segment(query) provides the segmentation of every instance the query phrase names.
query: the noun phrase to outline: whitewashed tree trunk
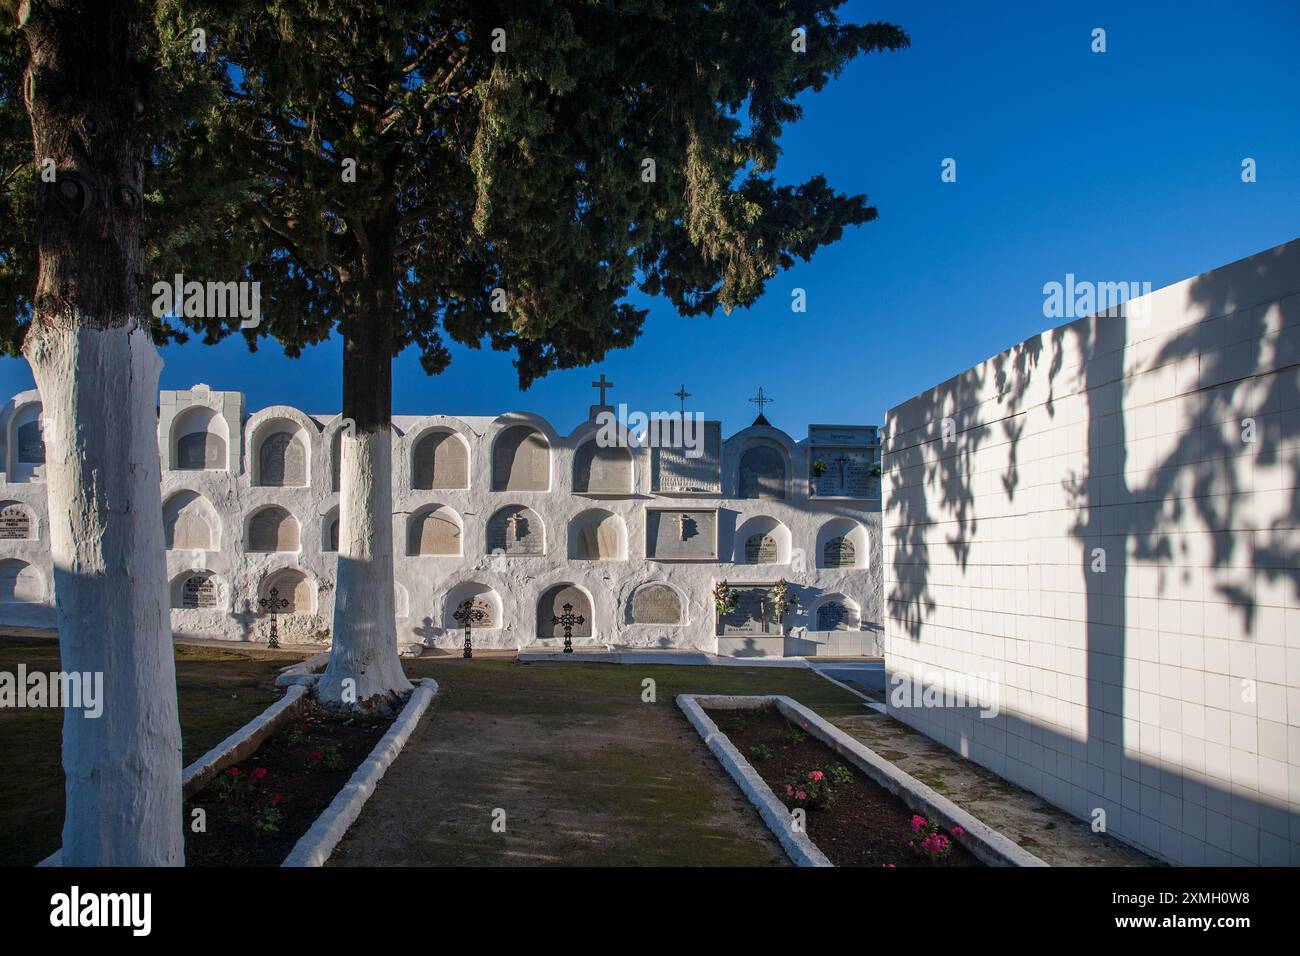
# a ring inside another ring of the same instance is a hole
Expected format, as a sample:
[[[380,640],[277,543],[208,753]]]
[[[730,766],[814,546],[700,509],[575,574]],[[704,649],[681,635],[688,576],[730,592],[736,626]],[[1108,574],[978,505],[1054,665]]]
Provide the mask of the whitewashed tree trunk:
[[[78,327],[74,329],[40,329],[30,336],[26,350],[42,400],[51,549],[63,671],[103,674],[102,715],[91,719],[78,709],[65,709],[63,735],[66,806],[61,862],[65,866],[150,866],[183,864],[180,734],[164,553],[156,406],[161,359],[144,329]]]
[[[397,652],[393,573],[391,431],[389,427],[366,432],[353,426],[341,436],[340,493],[340,532],[332,646],[329,664],[317,687],[318,698],[326,703],[351,704],[377,694],[386,696],[411,689]]]

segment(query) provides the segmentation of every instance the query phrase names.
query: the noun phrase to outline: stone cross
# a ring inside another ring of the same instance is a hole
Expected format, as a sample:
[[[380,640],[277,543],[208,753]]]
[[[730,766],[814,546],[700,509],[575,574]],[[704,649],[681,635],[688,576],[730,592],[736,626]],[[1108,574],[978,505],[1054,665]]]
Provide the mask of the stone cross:
[[[509,527],[510,532],[509,539],[518,540],[518,526],[521,520],[520,516],[517,512],[512,514],[504,521]]]
[[[602,372],[599,380],[591,383],[592,387],[599,389],[600,395],[599,404],[603,407],[606,403],[606,398],[605,393],[608,388],[612,388],[615,383],[606,381],[604,373]]]
[[[573,606],[570,602],[563,605],[563,616],[552,616],[552,625],[562,625],[564,632],[564,653],[572,653],[572,628],[576,625],[583,624],[585,620],[584,616],[573,614]]]
[[[686,525],[691,519],[684,513],[679,513],[674,519],[678,528],[679,538],[680,542],[685,540]]]
[[[839,482],[841,489],[844,487],[845,479],[845,465],[851,460],[848,458],[842,455],[833,460],[839,465]]]

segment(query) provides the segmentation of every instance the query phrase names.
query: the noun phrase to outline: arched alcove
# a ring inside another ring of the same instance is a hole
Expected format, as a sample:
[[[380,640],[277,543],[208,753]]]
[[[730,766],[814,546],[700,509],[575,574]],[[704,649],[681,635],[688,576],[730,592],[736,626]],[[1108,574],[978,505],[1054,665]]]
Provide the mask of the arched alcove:
[[[250,552],[297,552],[300,548],[300,528],[297,519],[282,507],[273,505],[262,508],[250,517],[246,539],[246,550]]]
[[[42,408],[39,402],[29,402],[18,409],[10,420],[8,446],[10,457],[7,479],[12,482],[40,481],[45,477],[45,447],[42,420]]]
[[[455,510],[443,505],[430,505],[409,516],[407,527],[407,556],[419,556],[458,555],[462,553],[462,522]]]
[[[321,544],[322,551],[326,553],[336,553],[339,549],[340,521],[339,509],[336,507],[331,509],[322,517],[321,528],[322,539]]]
[[[627,533],[622,517],[603,509],[589,509],[576,516],[570,524],[569,557],[580,560],[625,560],[627,556]]]
[[[550,487],[550,444],[540,430],[528,425],[514,425],[502,429],[493,443],[491,489],[495,491],[547,491]]]
[[[602,447],[594,438],[583,443],[577,450],[574,457],[572,489],[575,493],[588,494],[626,495],[633,491],[633,462],[631,449],[621,446]]]
[[[737,527],[734,537],[733,563],[745,565],[790,564],[792,534],[788,527],[776,518],[764,514],[748,518]]]
[[[411,474],[411,487],[416,490],[465,489],[469,487],[469,447],[464,438],[453,430],[439,427],[428,430],[419,437],[412,447]]]
[[[219,520],[214,508],[200,493],[190,490],[184,490],[171,495],[163,505],[165,546],[168,550],[189,551],[220,551]]]
[[[449,631],[463,631],[467,620],[471,630],[486,630],[497,629],[502,626],[502,600],[493,588],[480,582],[461,582],[449,590],[444,600],[442,626]],[[467,603],[471,612],[462,620],[457,620],[456,615]]]
[[[253,452],[254,469],[253,484],[258,486],[275,487],[306,487],[309,482],[309,447],[307,437],[297,423],[288,419],[273,419],[262,424],[258,429]]]
[[[863,569],[869,567],[869,539],[866,529],[857,521],[847,518],[835,518],[824,523],[818,532],[816,546],[816,562],[819,569]]]
[[[509,556],[540,556],[546,553],[545,527],[540,517],[531,509],[522,505],[507,505],[495,512],[487,522],[485,549],[487,553]]]
[[[316,607],[316,594],[317,590],[314,580],[299,568],[283,568],[266,575],[258,589],[258,600],[268,597],[272,588],[278,589],[277,599],[288,601],[288,605],[276,613],[289,615],[300,614],[314,614]]]
[[[850,630],[861,630],[860,606],[856,602],[840,593],[832,593],[818,597],[810,611],[810,629],[819,631]]]
[[[45,586],[44,579],[39,569],[19,559],[0,559],[0,604],[29,604],[42,603],[45,599]]]
[[[171,425],[171,459],[173,470],[226,470],[228,466],[228,427],[223,417],[215,410],[206,406],[193,406],[174,418]]]
[[[585,590],[574,584],[566,583],[553,586],[543,593],[538,602],[537,625],[536,635],[540,639],[565,638],[566,623],[571,638],[591,638],[595,633],[591,599]]]

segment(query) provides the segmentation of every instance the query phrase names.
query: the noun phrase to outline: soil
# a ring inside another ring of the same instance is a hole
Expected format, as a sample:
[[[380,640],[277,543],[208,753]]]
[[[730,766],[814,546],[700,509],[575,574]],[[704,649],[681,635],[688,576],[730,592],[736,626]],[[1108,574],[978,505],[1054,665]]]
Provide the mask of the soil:
[[[392,716],[353,716],[332,712],[309,700],[298,714],[243,762],[223,773],[185,803],[187,866],[278,866],[317,819],[372,750],[392,722]],[[193,833],[194,809],[205,810],[205,832]],[[258,830],[258,820],[274,819],[274,827]]]
[[[715,710],[708,714],[777,795],[783,801],[786,785],[818,769],[829,777],[833,767],[842,767],[852,775],[852,782],[830,784],[834,797],[824,806],[807,808],[807,835],[835,866],[960,867],[984,865],[954,840],[950,853],[939,859],[924,858],[908,846],[913,837],[911,821],[915,811],[772,708],[754,710]],[[798,805],[790,799],[786,804],[792,808]]]

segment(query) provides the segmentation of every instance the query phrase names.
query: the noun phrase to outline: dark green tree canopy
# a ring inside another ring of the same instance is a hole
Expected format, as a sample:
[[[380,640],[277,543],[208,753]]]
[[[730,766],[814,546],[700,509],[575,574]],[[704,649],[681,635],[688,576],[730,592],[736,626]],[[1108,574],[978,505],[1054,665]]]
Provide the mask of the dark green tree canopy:
[[[351,316],[392,309],[394,353],[415,344],[429,373],[441,371],[450,359],[445,340],[515,352],[522,386],[554,369],[586,364],[636,339],[645,313],[622,301],[631,287],[667,296],[683,314],[709,314],[754,302],[774,274],[876,214],[864,197],[839,195],[820,176],[790,187],[772,177],[784,125],[800,117],[799,94],[819,89],[858,53],[903,48],[908,37],[892,24],[842,24],[834,0],[701,2],[558,0],[429,3],[310,0],[214,3],[164,2],[160,25],[162,67],[196,110],[191,123],[163,144],[160,163],[181,192],[154,195],[155,218],[172,236],[155,260],[163,277],[177,270],[199,280],[247,277],[262,281],[264,324],[246,336],[274,335],[290,352],[324,337]],[[236,329],[239,320],[183,320],[211,341]],[[180,202],[185,183],[211,183],[216,169],[221,188]],[[796,28],[806,29],[806,52],[794,50]],[[195,28],[204,29],[204,53],[192,50]]]

